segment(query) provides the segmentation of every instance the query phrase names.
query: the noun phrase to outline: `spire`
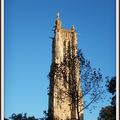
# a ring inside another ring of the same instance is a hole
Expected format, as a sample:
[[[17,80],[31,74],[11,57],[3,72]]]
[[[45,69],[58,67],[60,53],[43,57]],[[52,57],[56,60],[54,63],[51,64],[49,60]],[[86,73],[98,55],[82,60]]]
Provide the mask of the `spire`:
[[[55,28],[56,30],[60,30],[62,27],[60,19],[60,15],[58,11],[56,15]]]

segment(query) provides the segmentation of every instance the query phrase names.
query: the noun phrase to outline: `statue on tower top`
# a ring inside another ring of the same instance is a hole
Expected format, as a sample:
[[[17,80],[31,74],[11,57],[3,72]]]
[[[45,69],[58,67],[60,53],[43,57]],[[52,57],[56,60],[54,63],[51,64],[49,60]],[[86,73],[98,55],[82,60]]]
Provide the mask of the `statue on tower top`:
[[[60,16],[60,15],[58,11],[56,15],[59,20]]]
[[[72,25],[71,29],[74,33],[75,29],[74,25]]]

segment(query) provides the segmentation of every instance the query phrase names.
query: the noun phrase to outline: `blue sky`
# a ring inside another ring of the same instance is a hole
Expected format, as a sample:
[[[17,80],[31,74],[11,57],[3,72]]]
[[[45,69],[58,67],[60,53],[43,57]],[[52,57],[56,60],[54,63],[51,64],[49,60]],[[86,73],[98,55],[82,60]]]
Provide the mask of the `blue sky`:
[[[78,45],[82,50],[85,56],[91,61],[91,65],[96,68],[101,68],[102,72],[104,76],[111,76],[115,75],[115,28],[115,0],[5,0],[5,116],[8,117],[13,113],[23,113],[27,112],[29,116],[30,115],[34,115],[37,117],[43,117],[43,111],[48,109],[48,103],[47,88],[49,85],[49,81],[47,77],[50,70],[52,45],[51,46],[52,41],[49,37],[53,36],[53,31],[52,31],[56,17],[56,14],[59,10],[60,14],[60,20],[61,18],[63,28],[70,28],[73,24],[75,27],[77,32],[79,33],[78,38]],[[105,104],[98,103],[98,108],[90,115],[87,110],[84,112],[85,120],[96,120],[100,109],[102,105],[108,104],[105,101]]]

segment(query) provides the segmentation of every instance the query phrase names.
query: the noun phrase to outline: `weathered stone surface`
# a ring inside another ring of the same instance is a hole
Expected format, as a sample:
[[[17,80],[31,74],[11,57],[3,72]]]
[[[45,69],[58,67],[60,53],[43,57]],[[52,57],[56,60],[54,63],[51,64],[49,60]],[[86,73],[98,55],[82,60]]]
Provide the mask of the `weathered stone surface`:
[[[82,96],[82,94],[80,86],[80,76],[79,71],[80,67],[79,62],[77,56],[77,37],[74,26],[69,30],[63,29],[62,26],[59,16],[59,13],[55,22],[55,33],[52,46],[52,62],[50,74],[50,84],[49,103],[49,109],[48,114],[50,119],[53,120],[66,120],[70,119],[77,120],[78,118],[76,103],[74,105],[73,100],[74,98],[76,101],[76,98],[70,96],[71,90],[73,94],[73,89],[75,89],[75,94],[78,93],[79,103],[78,101],[79,108],[78,106],[79,111],[81,111],[83,107]],[[84,112],[80,112],[79,114],[80,118],[81,116],[83,113]],[[73,86],[77,85],[76,86],[76,87]],[[82,119],[81,119],[79,120],[84,120]]]

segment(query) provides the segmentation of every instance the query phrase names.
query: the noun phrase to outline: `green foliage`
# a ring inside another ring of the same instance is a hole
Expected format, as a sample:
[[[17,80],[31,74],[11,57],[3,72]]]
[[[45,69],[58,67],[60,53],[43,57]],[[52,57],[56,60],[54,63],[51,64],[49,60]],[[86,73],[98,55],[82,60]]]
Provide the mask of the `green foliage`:
[[[109,81],[109,79],[107,79],[107,84],[106,85],[108,92],[110,92],[112,95],[111,101],[111,105],[115,106],[116,104],[116,77],[112,77]]]
[[[115,113],[116,115],[115,108],[111,106],[107,106],[104,108],[102,108],[99,114],[98,120],[116,120]]]
[[[108,76],[107,78],[107,82],[106,85],[108,92],[112,94],[111,105],[109,106],[105,106],[107,107],[102,108],[99,114],[98,120],[116,120],[116,77],[112,77],[110,80]]]
[[[17,114],[13,113],[9,118],[5,118],[4,120],[40,120],[38,119],[33,116],[27,116],[27,113],[24,114],[24,115],[20,113],[21,114]]]

